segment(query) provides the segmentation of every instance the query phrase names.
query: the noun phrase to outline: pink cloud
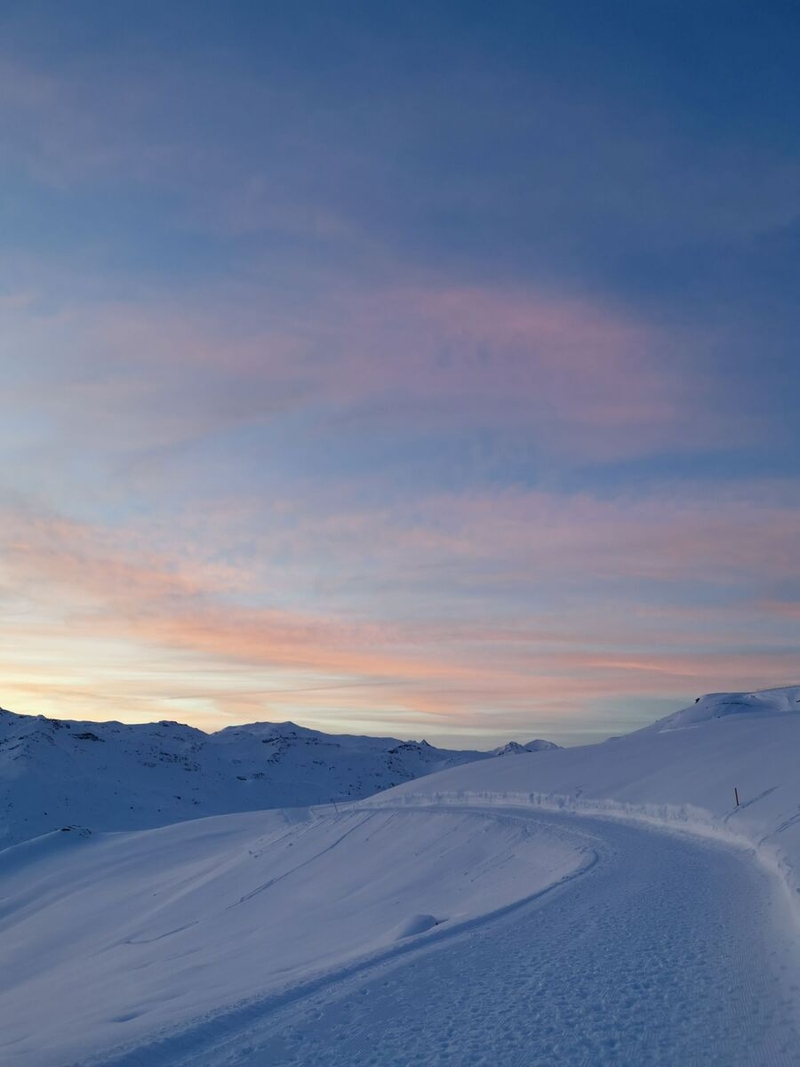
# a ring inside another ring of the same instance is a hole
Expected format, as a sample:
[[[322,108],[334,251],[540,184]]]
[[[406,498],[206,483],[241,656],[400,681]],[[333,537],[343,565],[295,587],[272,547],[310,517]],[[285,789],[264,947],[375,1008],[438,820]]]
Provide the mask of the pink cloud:
[[[560,527],[547,531],[552,541],[539,572],[567,590],[559,606],[539,610],[530,602],[512,625],[502,600],[475,601],[442,594],[435,581],[429,591],[438,613],[431,615],[415,590],[415,620],[392,614],[392,597],[355,612],[329,590],[316,597],[316,613],[285,605],[249,606],[241,600],[254,577],[247,568],[205,562],[196,550],[169,555],[155,549],[134,530],[114,531],[47,516],[7,512],[1,517],[6,535],[0,556],[7,578],[4,594],[7,633],[0,668],[3,702],[27,710],[140,718],[168,716],[220,723],[231,717],[296,717],[333,726],[359,716],[385,722],[438,725],[438,729],[532,722],[546,714],[574,723],[597,701],[771,684],[791,676],[797,657],[772,646],[762,624],[781,624],[782,612],[763,602],[703,610],[697,619],[690,603],[660,614],[642,606],[568,595],[572,571],[587,565],[574,538],[564,556]],[[748,621],[757,622],[746,651],[730,651],[731,633],[739,640]],[[621,575],[627,546],[621,543],[615,565]],[[733,565],[756,558],[733,551]],[[265,573],[259,574],[258,589],[270,588]],[[792,532],[784,515],[784,535]],[[498,545],[501,555],[511,542]]]
[[[787,600],[768,600],[761,603],[759,607],[766,613],[790,620],[800,620],[800,602]]]
[[[114,447],[189,441],[242,423],[265,423],[288,412],[313,411],[318,420],[361,419],[367,433],[392,420],[410,435],[421,425],[441,432],[480,426],[532,436],[545,451],[596,460],[642,455],[661,447],[684,448],[725,439],[731,433],[723,418],[708,410],[699,373],[687,374],[682,352],[701,341],[676,337],[594,299],[534,290],[451,287],[433,284],[390,286],[365,295],[335,286],[290,308],[277,294],[238,287],[186,309],[151,301],[144,305],[77,305],[47,319],[21,315],[16,323],[15,342],[31,367],[52,361],[56,333],[63,388],[44,392],[36,375],[22,399],[62,423],[72,436],[90,433]],[[95,413],[91,424],[74,416],[88,407]]]
[[[418,494],[413,501],[379,502],[371,507],[350,503],[339,485],[312,498],[282,499],[280,512],[263,513],[253,504],[248,520],[238,510],[236,522],[251,526],[260,557],[267,560],[277,549],[301,565],[324,557],[331,570],[345,574],[360,566],[405,583],[432,581],[437,597],[463,582],[474,591],[484,585],[501,597],[506,583],[559,582],[567,591],[582,585],[623,580],[715,584],[762,584],[800,574],[796,545],[800,536],[800,500],[791,485],[748,483],[734,491],[718,486],[701,486],[694,491],[663,485],[663,491],[644,496],[601,499],[585,494],[572,495],[526,490]],[[227,538],[221,516],[219,536]]]
[[[397,406],[399,418],[453,418],[460,424],[524,427],[557,451],[608,457],[646,452],[669,441],[678,445],[689,436],[694,442],[709,431],[709,422],[689,426],[688,413],[695,409],[691,383],[677,371],[676,360],[665,358],[674,342],[669,335],[596,300],[534,290],[442,287],[433,283],[428,286],[392,288],[345,304],[336,339],[341,358],[332,387],[340,402],[378,398]]]

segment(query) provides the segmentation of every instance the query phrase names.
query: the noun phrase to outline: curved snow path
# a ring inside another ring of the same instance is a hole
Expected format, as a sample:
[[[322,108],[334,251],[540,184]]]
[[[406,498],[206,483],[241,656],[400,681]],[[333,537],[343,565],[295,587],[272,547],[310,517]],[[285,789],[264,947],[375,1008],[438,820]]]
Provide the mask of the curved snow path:
[[[583,875],[508,913],[451,938],[373,966],[268,1013],[240,1027],[221,1024],[215,1040],[171,1046],[164,1059],[154,1048],[125,1059],[126,1064],[192,1064],[201,1067],[313,1067],[400,1067],[447,1064],[456,1067],[598,1067],[765,1066],[800,1063],[800,964],[781,887],[743,851],[623,823],[583,817],[535,814],[536,822],[593,835],[600,860]]]

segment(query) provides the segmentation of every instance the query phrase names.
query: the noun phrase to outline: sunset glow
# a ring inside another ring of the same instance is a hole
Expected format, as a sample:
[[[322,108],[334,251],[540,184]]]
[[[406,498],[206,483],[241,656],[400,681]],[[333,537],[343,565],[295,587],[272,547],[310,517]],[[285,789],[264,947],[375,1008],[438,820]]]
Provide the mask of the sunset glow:
[[[6,4],[0,39],[0,366],[4,412],[0,425],[0,705],[13,711],[70,718],[185,721],[209,730],[240,721],[292,719],[317,729],[421,737],[462,747],[545,736],[566,744],[628,730],[707,691],[791,684],[800,677],[800,433],[798,137],[790,44],[693,9],[681,29],[716,72],[718,93],[672,53],[669,9],[640,5],[636,62],[603,5],[518,5],[497,21],[437,4],[390,13],[364,6],[355,28],[328,5],[170,5],[138,6],[130,20],[115,4],[97,8],[88,31],[70,8]],[[747,40],[748,58],[736,68],[721,61]]]

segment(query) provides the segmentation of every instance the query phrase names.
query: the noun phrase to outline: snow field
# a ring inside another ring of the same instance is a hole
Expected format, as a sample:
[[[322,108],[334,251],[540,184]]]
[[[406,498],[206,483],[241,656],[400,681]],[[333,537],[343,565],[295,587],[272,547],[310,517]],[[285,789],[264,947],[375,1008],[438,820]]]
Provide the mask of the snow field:
[[[248,1001],[285,994],[374,956],[390,955],[547,889],[594,860],[593,844],[578,830],[546,826],[496,812],[350,811],[336,815],[302,809],[215,817],[147,831],[84,836],[78,831],[57,832],[0,852],[0,1019],[0,1060],[9,1067],[64,1067],[65,1063],[107,1062],[112,1049],[131,1048]]]

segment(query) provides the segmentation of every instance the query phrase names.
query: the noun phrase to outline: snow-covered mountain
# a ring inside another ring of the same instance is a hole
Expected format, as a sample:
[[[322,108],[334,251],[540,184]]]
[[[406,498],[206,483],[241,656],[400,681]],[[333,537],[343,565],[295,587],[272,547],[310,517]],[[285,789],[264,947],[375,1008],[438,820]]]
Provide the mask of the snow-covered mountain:
[[[494,754],[500,756],[530,753],[559,748],[559,746],[552,742],[540,739],[536,739],[523,745],[512,741],[494,751]]]
[[[422,742],[348,735],[328,735],[290,723],[261,723],[230,727],[211,734],[174,722],[134,725],[111,722],[73,722],[19,715],[0,709],[0,847],[34,837],[72,823],[98,830],[142,829],[210,815],[261,809],[306,806],[363,798],[426,774],[493,756],[494,752],[443,750]],[[533,741],[525,748],[550,747],[551,742]]]

